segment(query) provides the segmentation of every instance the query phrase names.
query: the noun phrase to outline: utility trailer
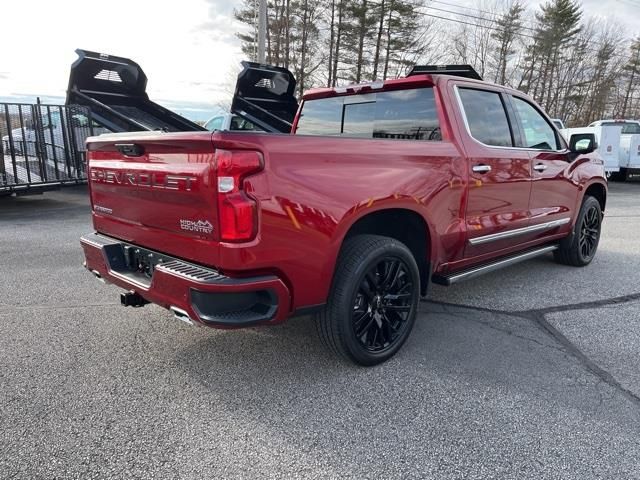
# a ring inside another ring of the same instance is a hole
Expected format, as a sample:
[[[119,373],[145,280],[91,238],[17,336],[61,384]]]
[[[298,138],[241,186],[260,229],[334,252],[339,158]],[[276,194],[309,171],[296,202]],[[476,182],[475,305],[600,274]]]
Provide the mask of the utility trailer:
[[[89,108],[95,121],[112,132],[155,131],[177,132],[182,131],[205,131],[203,127],[152,101],[146,92],[147,77],[141,67],[135,62],[127,58],[77,49],[78,58],[73,64],[71,68],[66,100],[66,105],[81,105]]]
[[[85,159],[85,141],[87,137],[109,132],[93,122],[90,111],[86,107],[42,104],[10,103],[0,103],[0,196],[16,194],[30,194],[58,188],[63,185],[73,185],[86,182]]]

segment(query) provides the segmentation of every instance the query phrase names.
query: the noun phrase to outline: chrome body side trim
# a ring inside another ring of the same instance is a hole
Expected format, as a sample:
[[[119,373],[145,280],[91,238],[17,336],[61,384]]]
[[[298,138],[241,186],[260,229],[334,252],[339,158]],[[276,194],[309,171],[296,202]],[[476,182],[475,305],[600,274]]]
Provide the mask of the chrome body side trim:
[[[468,240],[471,245],[480,245],[491,242],[534,232],[548,230],[567,224],[571,222],[571,218],[568,217],[539,224],[510,230],[503,232],[477,237]]]

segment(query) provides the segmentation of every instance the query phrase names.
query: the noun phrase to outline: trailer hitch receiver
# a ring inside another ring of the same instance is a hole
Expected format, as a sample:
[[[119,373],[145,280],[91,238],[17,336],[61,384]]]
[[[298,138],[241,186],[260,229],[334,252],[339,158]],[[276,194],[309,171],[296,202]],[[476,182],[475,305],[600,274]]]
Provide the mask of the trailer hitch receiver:
[[[149,303],[150,303],[137,293],[133,291],[128,291],[130,292],[121,293],[120,298],[122,306],[141,307]]]

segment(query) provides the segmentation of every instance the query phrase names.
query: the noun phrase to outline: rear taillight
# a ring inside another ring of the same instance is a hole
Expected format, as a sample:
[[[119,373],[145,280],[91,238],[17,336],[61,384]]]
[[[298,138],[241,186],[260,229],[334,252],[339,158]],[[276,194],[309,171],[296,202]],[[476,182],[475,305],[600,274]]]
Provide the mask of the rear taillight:
[[[254,151],[244,151],[216,150],[215,157],[218,179],[218,207],[220,231],[220,237],[221,241],[238,242],[252,240],[257,233],[257,226],[258,220],[256,200],[250,197],[245,189],[244,180],[248,175],[258,172],[263,168],[263,159],[261,153]]]

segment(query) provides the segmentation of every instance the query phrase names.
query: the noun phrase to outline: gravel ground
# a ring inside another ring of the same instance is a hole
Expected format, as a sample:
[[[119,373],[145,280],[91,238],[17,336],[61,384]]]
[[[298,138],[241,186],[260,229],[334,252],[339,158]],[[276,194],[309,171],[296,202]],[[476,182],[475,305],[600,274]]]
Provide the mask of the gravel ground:
[[[603,237],[597,260],[584,270],[561,267],[544,257],[446,289],[435,286],[403,351],[386,364],[368,369],[343,364],[323,351],[310,318],[299,318],[279,327],[221,331],[186,326],[156,306],[128,310],[119,306],[118,289],[95,281],[82,267],[78,237],[90,230],[86,193],[82,188],[0,201],[0,478],[435,478],[532,478],[640,478],[640,233],[640,183],[612,184]]]

